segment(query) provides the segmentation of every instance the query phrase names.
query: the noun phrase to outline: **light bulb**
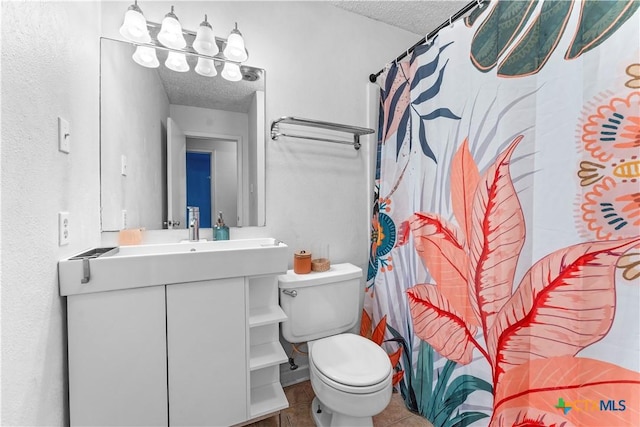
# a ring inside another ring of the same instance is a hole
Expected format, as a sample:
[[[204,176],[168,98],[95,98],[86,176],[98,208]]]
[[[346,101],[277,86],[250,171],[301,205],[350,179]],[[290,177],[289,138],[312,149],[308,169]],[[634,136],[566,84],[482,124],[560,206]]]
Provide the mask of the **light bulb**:
[[[173,52],[169,52],[169,53],[165,62],[165,66],[170,69],[177,72],[187,72],[189,69],[189,65],[187,64],[186,57],[184,53]]]
[[[215,67],[214,61],[211,59],[203,58],[199,57],[195,69],[196,73],[200,74],[200,75],[208,77],[212,77],[217,75],[217,71]]]
[[[155,68],[159,67],[159,62],[154,48],[146,46],[137,46],[137,47],[132,57],[135,62],[142,66],[150,68]]]
[[[171,11],[164,18],[162,22],[161,29],[157,37],[159,42],[163,44],[164,46],[175,49],[182,49],[187,45],[183,35],[181,26],[176,15],[173,12],[175,7],[171,6]]]
[[[141,10],[137,5],[137,1],[132,5],[130,6],[125,14],[124,21],[119,31],[122,36],[128,40],[143,43],[149,43],[151,39],[147,27],[146,20]]]
[[[205,20],[201,23],[197,33],[196,37],[193,43],[193,48],[199,53],[210,56],[214,56],[219,53],[219,49],[216,43],[214,34],[213,30],[211,26],[207,20],[207,15],[205,15]]]
[[[242,35],[237,28],[237,22],[236,27],[232,30],[227,40],[226,46],[223,53],[226,58],[236,62],[243,62],[247,60],[248,56]]]
[[[220,75],[227,80],[232,81],[240,81],[242,78],[242,73],[240,72],[240,68],[238,64],[233,63],[229,62],[226,62]]]

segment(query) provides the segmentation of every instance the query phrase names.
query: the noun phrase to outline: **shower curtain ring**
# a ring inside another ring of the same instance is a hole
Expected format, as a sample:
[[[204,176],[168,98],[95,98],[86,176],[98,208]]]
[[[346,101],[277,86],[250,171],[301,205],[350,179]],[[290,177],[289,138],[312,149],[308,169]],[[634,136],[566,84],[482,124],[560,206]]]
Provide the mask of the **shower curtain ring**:
[[[453,23],[452,18],[454,16],[450,16],[449,21],[449,26],[452,27],[453,27]]]

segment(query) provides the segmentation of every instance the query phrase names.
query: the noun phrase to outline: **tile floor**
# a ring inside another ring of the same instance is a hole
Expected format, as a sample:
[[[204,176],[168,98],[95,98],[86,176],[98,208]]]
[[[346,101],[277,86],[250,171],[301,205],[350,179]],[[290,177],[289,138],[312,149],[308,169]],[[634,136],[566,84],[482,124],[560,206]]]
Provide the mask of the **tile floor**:
[[[315,427],[310,410],[310,404],[315,395],[309,381],[289,386],[284,388],[290,407],[282,411],[280,418],[280,427]],[[434,427],[426,419],[409,411],[405,406],[400,393],[393,393],[390,404],[383,412],[373,417],[373,423],[374,427]],[[246,427],[278,427],[278,415],[252,424]]]

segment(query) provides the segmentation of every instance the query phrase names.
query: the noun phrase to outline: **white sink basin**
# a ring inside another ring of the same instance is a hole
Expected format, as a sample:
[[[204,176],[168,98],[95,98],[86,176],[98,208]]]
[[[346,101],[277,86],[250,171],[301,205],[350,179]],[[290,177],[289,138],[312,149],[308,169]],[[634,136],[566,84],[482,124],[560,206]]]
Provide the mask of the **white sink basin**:
[[[112,251],[91,259],[79,259],[75,257],[59,262],[59,272],[60,292],[62,296],[131,288],[226,278],[270,274],[286,273],[288,252],[286,244],[272,238],[261,238],[220,241],[205,241],[119,247],[117,251]]]
[[[176,243],[144,245],[130,246],[123,246],[119,247],[119,251],[113,255],[117,257],[128,256],[144,256],[164,254],[205,251],[213,252],[248,249],[259,249],[278,246],[277,245],[282,243],[275,239],[269,238],[261,239],[244,239],[220,241],[206,241],[202,240],[193,242],[187,241]]]

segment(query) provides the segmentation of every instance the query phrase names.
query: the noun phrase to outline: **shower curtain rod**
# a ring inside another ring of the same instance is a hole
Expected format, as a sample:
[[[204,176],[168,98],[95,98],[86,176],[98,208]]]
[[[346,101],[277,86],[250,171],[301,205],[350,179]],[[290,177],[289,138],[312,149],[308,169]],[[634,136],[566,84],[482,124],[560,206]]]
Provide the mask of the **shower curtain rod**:
[[[438,32],[458,19],[476,7],[481,6],[485,0],[476,0],[467,4],[460,10],[454,14],[446,21],[441,24],[434,30],[428,34],[396,58],[394,62],[399,61],[407,56],[418,46],[422,45],[428,40],[436,36]],[[370,74],[369,78],[370,82],[375,83],[379,75],[383,73],[384,69],[383,69],[374,74]]]

